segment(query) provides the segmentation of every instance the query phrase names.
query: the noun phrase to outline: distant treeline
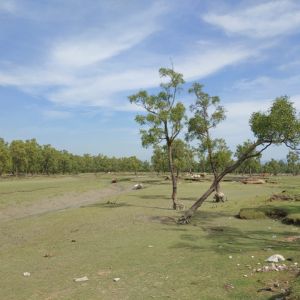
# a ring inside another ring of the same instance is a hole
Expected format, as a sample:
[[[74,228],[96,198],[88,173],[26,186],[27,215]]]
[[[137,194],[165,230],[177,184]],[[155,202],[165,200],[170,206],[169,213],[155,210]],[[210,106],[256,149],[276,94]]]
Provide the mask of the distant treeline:
[[[101,154],[94,156],[88,154],[80,155],[75,155],[65,150],[60,151],[49,145],[39,145],[35,139],[25,140],[27,141],[15,140],[10,143],[5,142],[4,139],[0,138],[0,175],[7,174],[19,175],[22,174],[48,174],[46,175],[55,174],[80,173],[91,172],[114,172],[127,171],[131,172],[146,171],[150,171],[150,164],[146,161],[142,161],[135,157],[136,156],[119,158],[113,157],[108,157]]]
[[[79,155],[75,155],[65,150],[58,150],[50,145],[39,145],[35,139],[25,140],[15,140],[10,143],[5,142],[4,139],[0,138],[0,176],[4,174],[12,174],[17,176],[21,174],[29,175],[40,174],[70,174],[94,172],[142,172],[155,171],[159,173],[168,171],[168,159],[165,147],[155,147],[153,153],[151,160],[151,164],[147,161],[143,161],[134,156],[117,158],[100,154],[94,156],[89,154]],[[295,152],[290,151],[286,161],[273,159],[265,163],[261,163],[260,158],[250,159],[239,168],[236,172],[245,174],[258,173],[267,173],[276,174],[283,173],[300,174],[300,164],[299,155]],[[206,156],[197,155],[197,151],[181,140],[177,140],[174,146],[173,153],[174,167],[178,174],[181,172],[211,172],[210,164]],[[227,149],[223,149],[215,158],[217,166],[221,167],[233,161],[232,153]]]

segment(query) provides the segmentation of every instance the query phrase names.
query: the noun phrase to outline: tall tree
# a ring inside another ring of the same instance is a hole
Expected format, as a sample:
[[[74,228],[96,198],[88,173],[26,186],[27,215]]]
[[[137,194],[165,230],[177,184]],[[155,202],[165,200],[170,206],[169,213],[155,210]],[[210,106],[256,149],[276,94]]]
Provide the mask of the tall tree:
[[[135,119],[138,124],[142,126],[146,126],[147,129],[140,129],[142,144],[145,148],[151,145],[156,145],[164,141],[168,151],[168,162],[172,180],[172,193],[173,209],[176,209],[177,205],[177,179],[172,158],[172,148],[175,140],[183,128],[185,119],[185,108],[183,104],[177,100],[178,93],[184,83],[182,74],[176,72],[172,69],[166,68],[159,69],[159,74],[163,81],[160,85],[160,92],[155,95],[149,95],[147,91],[143,90],[129,97],[130,102],[142,107],[146,113],[145,115],[137,115]]]
[[[25,150],[26,154],[27,166],[26,173],[30,173],[32,174],[37,173],[41,170],[42,166],[41,167],[42,155],[41,146],[37,143],[36,139],[25,140]]]
[[[25,143],[21,140],[16,140],[12,141],[9,148],[12,161],[12,170],[14,175],[18,176],[20,172],[26,172],[28,163],[26,154],[26,150]]]
[[[258,157],[265,150],[272,145],[278,145],[283,144],[292,149],[295,150],[300,143],[300,120],[295,109],[287,96],[281,96],[283,97],[276,98],[268,112],[266,113],[259,112],[253,113],[250,119],[250,123],[251,129],[255,137],[255,139],[237,160],[224,169],[213,182],[209,188],[191,207],[178,221],[178,223],[183,224],[188,223],[195,212],[202,204],[215,190],[217,185],[225,175],[235,170],[245,161],[254,157]]]
[[[287,156],[288,171],[294,175],[296,175],[298,174],[300,170],[299,169],[300,158],[299,153],[298,153],[295,151],[289,151],[288,155]]]
[[[8,170],[10,163],[10,158],[8,144],[3,140],[5,139],[0,138],[0,176],[5,172]]]
[[[220,190],[220,183],[217,179],[219,175],[219,168],[229,163],[231,158],[231,153],[227,147],[225,141],[222,139],[213,139],[211,131],[216,128],[219,123],[225,119],[225,110],[220,104],[220,99],[216,96],[211,96],[203,91],[203,85],[195,82],[188,92],[195,94],[196,99],[194,104],[189,107],[194,114],[188,121],[188,139],[197,139],[200,143],[200,147],[203,154],[207,153],[207,159],[210,165],[211,172],[213,173],[216,193],[215,196],[216,201],[218,202],[224,198],[224,194]]]

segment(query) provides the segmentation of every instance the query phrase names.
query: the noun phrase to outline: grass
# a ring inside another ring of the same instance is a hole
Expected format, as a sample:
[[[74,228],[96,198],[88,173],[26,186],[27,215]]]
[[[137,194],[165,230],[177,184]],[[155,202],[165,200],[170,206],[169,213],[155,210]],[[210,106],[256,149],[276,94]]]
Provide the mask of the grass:
[[[300,227],[284,224],[273,219],[243,220],[234,217],[244,207],[253,208],[265,205],[279,206],[284,204],[267,201],[271,194],[280,192],[283,188],[297,190],[299,186],[299,177],[278,178],[278,184],[268,184],[257,186],[245,185],[235,182],[225,182],[222,186],[229,201],[217,205],[210,199],[202,206],[190,225],[182,226],[176,224],[175,220],[181,214],[170,209],[170,183],[154,176],[137,178],[133,176],[116,176],[128,180],[123,184],[132,185],[136,182],[143,182],[145,189],[127,192],[121,195],[109,197],[104,201],[76,209],[71,209],[2,222],[0,236],[1,277],[0,286],[0,299],[191,299],[270,299],[281,292],[256,292],[261,288],[273,281],[288,281],[293,285],[296,295],[298,286],[294,275],[290,272],[252,273],[251,269],[256,268],[258,263],[263,264],[265,259],[272,254],[279,253],[300,263],[300,240],[288,243],[284,237],[300,235]],[[51,198],[61,193],[80,192],[109,185],[113,175],[86,175],[77,177],[39,178],[0,182],[0,192],[19,192],[8,194],[0,194],[3,207],[23,201],[30,203],[45,197]],[[180,181],[179,186],[179,199],[187,208],[209,186],[208,182],[190,182]],[[72,278],[88,276],[89,281],[82,283],[74,283]],[[299,208],[300,202],[284,202],[286,206]],[[24,277],[22,272],[31,272],[31,277]],[[115,277],[121,278],[119,282],[112,282]],[[234,288],[226,288],[226,284],[232,284]]]

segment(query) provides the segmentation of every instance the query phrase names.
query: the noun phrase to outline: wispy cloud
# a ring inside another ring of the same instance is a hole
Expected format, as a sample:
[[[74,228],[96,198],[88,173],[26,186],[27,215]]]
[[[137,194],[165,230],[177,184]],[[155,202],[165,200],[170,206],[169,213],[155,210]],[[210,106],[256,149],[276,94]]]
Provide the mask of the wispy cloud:
[[[55,110],[46,110],[44,111],[43,112],[43,116],[48,119],[66,119],[70,117],[71,117],[72,114],[71,113],[67,111]]]
[[[10,13],[14,13],[16,11],[17,7],[16,2],[12,0],[1,0],[0,3],[0,14],[1,12]]]
[[[287,0],[274,0],[261,3],[260,4],[241,8],[241,9],[231,11],[227,13],[216,13],[214,12],[203,15],[203,20],[211,24],[219,27],[229,34],[243,35],[254,38],[270,38],[300,31],[300,5],[299,1]]]

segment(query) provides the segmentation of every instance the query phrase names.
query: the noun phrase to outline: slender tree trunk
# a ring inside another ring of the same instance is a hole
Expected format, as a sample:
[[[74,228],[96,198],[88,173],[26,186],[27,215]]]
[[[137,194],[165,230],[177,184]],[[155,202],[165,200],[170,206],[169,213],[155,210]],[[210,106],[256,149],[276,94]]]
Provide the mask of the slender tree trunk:
[[[168,153],[169,169],[171,174],[172,184],[172,196],[171,196],[173,203],[173,209],[176,210],[177,206],[177,180],[173,164],[172,149],[172,148],[169,142],[168,145]]]
[[[244,161],[250,158],[258,156],[261,152],[271,145],[273,143],[270,143],[266,146],[259,152],[256,154],[251,155],[251,154],[256,148],[258,146],[262,144],[262,142],[258,140],[257,142],[252,144],[244,154],[234,163],[230,166],[226,168],[223,172],[216,177],[211,185],[207,191],[190,207],[190,209],[185,212],[186,213],[177,220],[178,224],[187,224],[189,223],[191,218],[194,214],[196,211],[211,194],[215,191],[217,186],[222,179],[223,179],[225,175],[232,172],[238,168]]]

